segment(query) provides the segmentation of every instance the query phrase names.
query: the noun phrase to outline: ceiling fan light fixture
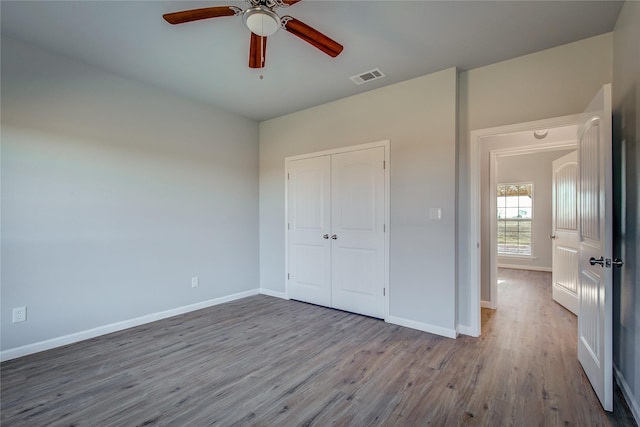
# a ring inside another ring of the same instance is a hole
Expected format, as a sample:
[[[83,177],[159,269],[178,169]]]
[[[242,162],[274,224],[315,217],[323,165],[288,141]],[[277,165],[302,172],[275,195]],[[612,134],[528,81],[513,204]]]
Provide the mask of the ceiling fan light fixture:
[[[280,27],[280,18],[274,11],[262,6],[255,6],[257,7],[248,8],[243,14],[243,20],[248,29],[255,34],[262,37],[267,37],[273,35]]]

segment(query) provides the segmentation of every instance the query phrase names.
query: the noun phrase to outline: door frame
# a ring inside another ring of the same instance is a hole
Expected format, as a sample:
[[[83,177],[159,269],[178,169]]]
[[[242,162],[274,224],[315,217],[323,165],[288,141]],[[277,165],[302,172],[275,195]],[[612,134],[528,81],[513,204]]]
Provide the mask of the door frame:
[[[469,261],[469,315],[470,323],[465,330],[472,336],[481,336],[481,269],[482,241],[481,237],[482,229],[481,223],[482,159],[481,153],[485,147],[490,150],[489,185],[496,184],[496,163],[498,155],[515,154],[524,154],[531,152],[555,149],[571,148],[576,143],[548,142],[543,139],[524,145],[508,149],[491,150],[491,138],[520,132],[533,131],[540,129],[550,129],[569,126],[575,126],[578,122],[578,114],[520,123],[490,128],[471,130],[469,140],[469,152],[470,156],[469,171],[469,204],[470,208],[469,225],[468,257]],[[490,260],[491,300],[484,305],[494,308],[498,305],[495,297],[497,293],[497,253],[495,236],[490,235]],[[489,194],[495,194],[495,189],[489,188]],[[495,212],[491,212],[491,217],[495,218]],[[496,227],[491,225],[490,233]]]
[[[343,153],[357,151],[374,148],[383,147],[384,149],[385,166],[384,173],[384,212],[385,218],[384,222],[385,226],[384,241],[384,286],[385,290],[384,299],[384,320],[388,322],[389,314],[389,297],[391,293],[389,279],[390,275],[389,270],[389,245],[391,228],[390,225],[390,140],[382,140],[374,142],[342,147],[292,156],[285,157],[284,180],[284,189],[285,199],[284,203],[285,215],[284,227],[285,235],[285,260],[284,277],[285,299],[290,299],[288,293],[288,274],[289,268],[288,237],[289,212],[288,205],[288,185],[289,163],[292,161],[306,159],[316,157]]]

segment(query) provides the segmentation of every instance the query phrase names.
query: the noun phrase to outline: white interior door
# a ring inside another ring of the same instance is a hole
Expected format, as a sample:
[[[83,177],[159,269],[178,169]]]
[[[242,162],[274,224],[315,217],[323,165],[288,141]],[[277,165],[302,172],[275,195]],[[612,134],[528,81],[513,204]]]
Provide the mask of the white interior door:
[[[552,295],[554,300],[575,314],[579,315],[578,282],[578,256],[579,244],[577,222],[577,152],[573,152],[558,159],[553,162],[552,171],[552,277]]]
[[[612,246],[612,182],[611,85],[605,85],[598,93],[582,116],[578,125],[578,185],[579,202],[578,209],[579,251],[579,281],[578,358],[604,409],[610,412],[613,408],[612,357],[612,273],[611,268]]]
[[[384,147],[378,147],[369,149],[336,154],[332,158],[332,307],[380,318],[384,318],[384,281],[385,269],[384,236],[384,220],[385,214]]]
[[[330,155],[292,161],[288,165],[288,246],[289,268],[287,286],[287,294],[289,298],[331,307],[331,246],[329,236],[331,229],[330,217],[331,213],[330,202],[331,194]]]

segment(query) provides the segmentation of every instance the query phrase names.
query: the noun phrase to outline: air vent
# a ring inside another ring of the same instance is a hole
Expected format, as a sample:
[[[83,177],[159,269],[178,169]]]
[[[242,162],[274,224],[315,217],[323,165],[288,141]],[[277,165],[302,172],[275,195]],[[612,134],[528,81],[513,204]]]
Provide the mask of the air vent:
[[[350,78],[355,83],[359,85],[364,83],[369,82],[385,77],[385,74],[380,71],[380,70],[376,68]]]

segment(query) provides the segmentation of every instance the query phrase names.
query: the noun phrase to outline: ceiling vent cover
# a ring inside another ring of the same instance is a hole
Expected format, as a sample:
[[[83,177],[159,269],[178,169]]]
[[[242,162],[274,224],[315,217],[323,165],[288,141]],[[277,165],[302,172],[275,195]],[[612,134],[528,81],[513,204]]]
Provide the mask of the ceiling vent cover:
[[[349,78],[355,83],[359,85],[364,83],[369,82],[385,77],[385,74],[381,72],[378,68],[377,68]]]

